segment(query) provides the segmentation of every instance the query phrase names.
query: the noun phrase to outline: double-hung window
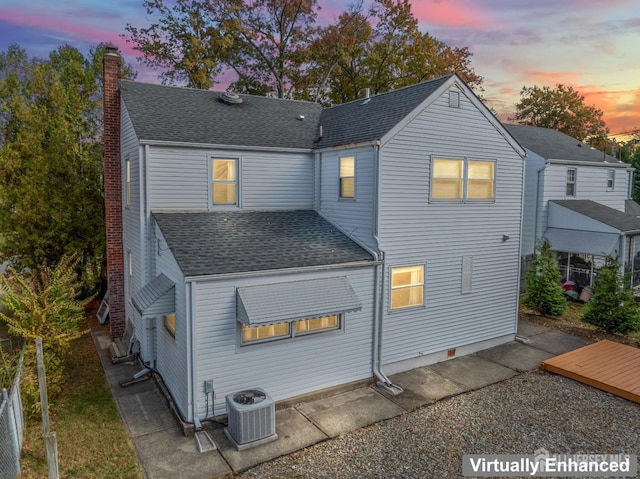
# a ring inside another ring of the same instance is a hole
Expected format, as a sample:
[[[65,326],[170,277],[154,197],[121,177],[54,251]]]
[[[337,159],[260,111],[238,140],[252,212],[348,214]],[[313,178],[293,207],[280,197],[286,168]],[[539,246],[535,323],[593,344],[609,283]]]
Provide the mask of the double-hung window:
[[[252,327],[242,324],[242,344],[247,344],[272,340],[297,337],[320,332],[341,329],[341,315],[332,315],[315,318],[298,320],[291,322],[272,324]]]
[[[577,168],[568,168],[566,178],[566,196],[573,197],[577,196],[576,195]]]
[[[214,205],[237,205],[237,186],[238,182],[237,159],[212,159],[212,197]]]
[[[344,157],[340,158],[339,170],[339,198],[348,198],[353,199],[355,196],[355,157]]]
[[[390,306],[392,310],[397,309],[424,305],[424,265],[416,265],[412,266],[391,268],[391,304]]]
[[[614,190],[615,182],[615,170],[611,169],[607,170],[607,190],[612,191]]]
[[[431,199],[436,200],[477,201],[495,200],[495,161],[463,159],[434,158],[432,164],[432,178]]]

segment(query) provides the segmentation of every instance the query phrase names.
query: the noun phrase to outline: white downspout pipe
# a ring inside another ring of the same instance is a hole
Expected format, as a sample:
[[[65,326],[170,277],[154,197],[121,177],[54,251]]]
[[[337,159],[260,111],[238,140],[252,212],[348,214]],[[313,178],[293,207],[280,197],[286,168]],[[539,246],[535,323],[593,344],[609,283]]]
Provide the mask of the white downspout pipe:
[[[373,215],[373,237],[380,262],[376,267],[375,287],[374,322],[373,367],[373,372],[378,380],[378,384],[388,390],[391,394],[396,395],[404,391],[402,388],[394,384],[390,380],[381,369],[382,337],[382,332],[384,312],[384,284],[385,254],[380,248],[379,233],[378,228],[379,224],[380,188],[379,159],[380,142],[378,140],[374,147],[374,184]]]

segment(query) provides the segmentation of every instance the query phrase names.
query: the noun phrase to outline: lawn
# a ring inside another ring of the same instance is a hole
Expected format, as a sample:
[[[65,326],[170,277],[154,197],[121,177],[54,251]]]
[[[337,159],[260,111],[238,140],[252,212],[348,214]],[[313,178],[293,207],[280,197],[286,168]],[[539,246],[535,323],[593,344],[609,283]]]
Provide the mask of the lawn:
[[[120,415],[109,388],[91,336],[87,333],[74,343],[72,355],[67,360],[67,381],[60,396],[54,400],[50,408],[51,420],[51,429],[57,435],[60,477],[97,478],[142,478],[143,474],[138,464],[134,448],[121,420]],[[28,419],[26,423],[21,463],[24,478],[42,478],[48,476],[41,421],[37,419]],[[88,321],[95,320],[93,309],[88,315]]]

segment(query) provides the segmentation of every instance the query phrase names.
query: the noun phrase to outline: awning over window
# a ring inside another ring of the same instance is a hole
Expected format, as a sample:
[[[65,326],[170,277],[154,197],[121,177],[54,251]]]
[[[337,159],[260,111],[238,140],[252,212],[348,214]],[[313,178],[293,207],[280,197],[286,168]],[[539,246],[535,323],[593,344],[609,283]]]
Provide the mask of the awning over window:
[[[171,297],[164,302],[168,304],[160,305],[168,312],[175,310],[174,301],[174,297],[175,285],[173,281],[163,274],[160,274],[141,289],[137,291],[132,299],[132,301],[137,310],[142,314],[148,310],[169,292],[171,292]]]
[[[607,233],[579,230],[572,230],[557,228],[547,228],[544,235],[549,240],[552,250],[562,252],[578,253],[602,256],[612,255],[613,251],[617,248],[620,235],[615,233]]]
[[[346,277],[327,278],[238,288],[236,297],[237,309],[237,320],[248,326],[255,326],[281,323],[332,315],[361,310],[362,305],[351,285]]]

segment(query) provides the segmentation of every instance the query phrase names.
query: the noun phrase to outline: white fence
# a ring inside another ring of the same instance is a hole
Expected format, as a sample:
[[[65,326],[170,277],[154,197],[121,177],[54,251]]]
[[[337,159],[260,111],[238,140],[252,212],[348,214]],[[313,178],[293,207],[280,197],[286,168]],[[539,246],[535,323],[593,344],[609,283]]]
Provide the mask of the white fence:
[[[23,440],[24,424],[24,420],[22,404],[19,385],[23,359],[23,354],[21,353],[17,370],[10,391],[3,388],[1,392],[0,405],[0,477],[5,478],[14,478],[19,477],[21,473],[20,464],[20,454]]]

